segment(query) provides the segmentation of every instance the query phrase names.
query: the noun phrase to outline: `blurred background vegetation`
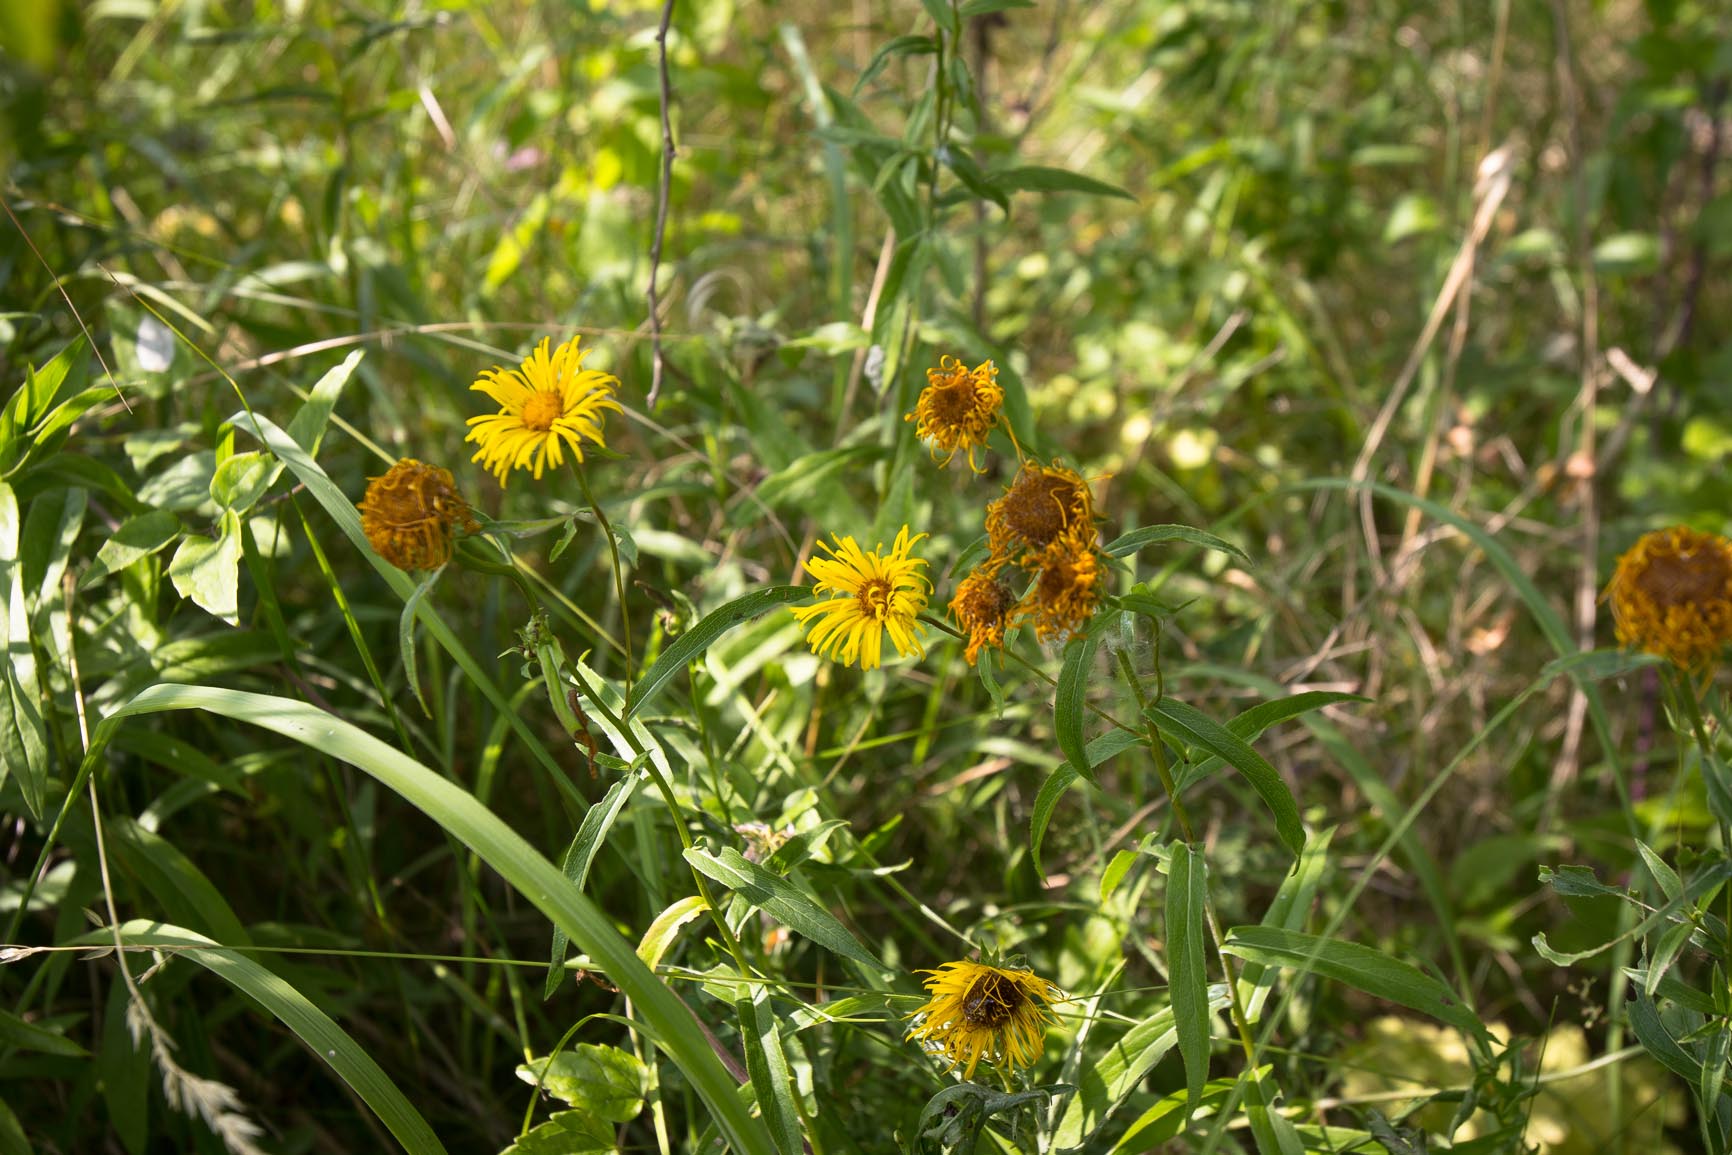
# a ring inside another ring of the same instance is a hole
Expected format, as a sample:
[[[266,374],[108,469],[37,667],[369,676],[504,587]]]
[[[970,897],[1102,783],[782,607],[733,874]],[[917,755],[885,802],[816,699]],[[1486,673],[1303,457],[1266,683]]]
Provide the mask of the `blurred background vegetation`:
[[[476,372],[577,331],[624,386],[595,484],[637,551],[632,613],[662,630],[758,585],[790,581],[818,535],[926,530],[939,589],[1011,470],[1003,452],[979,481],[911,450],[901,418],[941,352],[999,362],[1024,443],[1092,475],[1107,535],[1167,521],[1207,527],[1255,559],[1173,552],[1151,576],[1174,609],[1159,637],[1166,685],[1227,713],[1281,691],[1330,688],[1371,698],[1273,733],[1264,746],[1315,827],[1338,826],[1318,903],[1346,937],[1437,969],[1530,1057],[1526,1077],[1617,1056],[1596,1074],[1547,1085],[1590,1108],[1539,1104],[1525,1140],[1555,1151],[1701,1149],[1679,1082],[1630,1053],[1616,952],[1564,969],[1534,952],[1599,944],[1617,927],[1614,899],[1559,899],[1536,880],[1541,864],[1586,863],[1611,882],[1631,875],[1638,827],[1662,850],[1701,843],[1712,822],[1698,779],[1680,774],[1651,670],[1609,686],[1605,725],[1567,680],[1548,684],[1483,746],[1468,747],[1555,655],[1532,606],[1548,605],[1583,649],[1612,644],[1598,596],[1613,559],[1643,530],[1678,521],[1727,532],[1732,444],[1732,19],[1720,3],[1187,0],[975,6],[935,78],[930,4],[677,3],[668,40],[675,156],[659,280],[666,373],[656,404],[646,304],[662,147],[655,3],[45,0],[0,8],[0,375],[9,391],[76,340],[92,346],[87,385],[113,383],[58,447],[13,472],[28,542],[70,533],[61,562],[83,578],[110,532],[148,510],[175,515],[156,551],[37,610],[54,654],[71,638],[95,715],[158,679],[290,693],[392,740],[474,792],[557,863],[582,814],[436,646],[419,647],[420,706],[399,653],[399,600],[288,481],[251,509],[233,625],[178,594],[166,547],[217,525],[209,488],[241,403],[285,426],[321,373],[363,348],[317,459],[352,499],[398,455],[447,465],[479,509],[513,519],[572,512],[570,485],[494,484],[461,445]],[[1101,897],[1105,865],[1168,819],[1145,768],[1122,760],[1058,803],[1036,866],[1027,831],[1039,788],[1059,762],[1045,685],[1009,678],[999,707],[949,643],[887,678],[817,664],[783,613],[729,634],[658,721],[711,843],[741,844],[735,825],[849,824],[806,868],[852,929],[898,967],[934,966],[956,949],[910,898],[1099,1001],[1089,1049],[1164,1003],[1164,978],[1136,886]],[[618,998],[581,978],[542,1000],[548,923],[431,823],[348,768],[206,717],[149,719],[122,733],[99,778],[120,912],[290,952],[258,956],[343,1024],[417,1104],[453,1152],[510,1144],[534,1096],[512,1069]],[[5,1007],[80,1044],[59,1054],[0,1037],[3,1097],[38,1151],[221,1150],[205,1126],[163,1106],[147,1055],[127,1042],[115,962],[58,952],[0,971]],[[349,1151],[390,1144],[371,1116],[272,1018],[189,964],[147,984],[183,1066],[235,1087],[274,1151]],[[1420,1024],[1339,987],[1312,985],[1288,1009],[1270,1063],[1314,1123],[1361,1130],[1406,1086],[1427,1094],[1472,1081]],[[818,1150],[887,1151],[941,1084],[887,1015],[790,1036]],[[427,594],[550,747],[564,751],[558,721],[511,648],[530,608],[511,584],[454,568]],[[630,939],[686,890],[669,818],[647,791],[620,818],[587,885]],[[1223,920],[1255,923],[1289,866],[1235,781],[1197,790]],[[565,649],[617,677],[619,660],[586,622],[617,623],[603,542],[586,532],[555,562],[549,536],[518,543],[561,602]],[[45,660],[45,690],[60,703],[41,812],[7,779],[0,915],[13,920],[77,757],[69,683]],[[89,815],[74,806],[16,941],[66,943],[102,904]],[[1524,589],[1460,532],[1406,505],[1297,485],[1328,478],[1382,481],[1486,527],[1519,563]],[[753,956],[789,984],[779,1014],[849,981],[815,949],[764,929]],[[620,1131],[626,1149],[701,1150],[702,1114],[664,1074],[668,1136],[639,1121]],[[1136,1113],[1185,1082],[1169,1057],[1091,1135],[1088,1150],[1110,1151]],[[1373,858],[1395,818],[1465,750],[1393,858]],[[701,972],[719,957],[695,929],[670,958]],[[592,802],[608,784],[561,752],[571,785]],[[1487,1150],[1521,1150],[1518,1134],[1486,1124]],[[1367,860],[1379,867],[1349,911],[1342,899]],[[1055,1045],[1042,1081],[1076,1074]]]

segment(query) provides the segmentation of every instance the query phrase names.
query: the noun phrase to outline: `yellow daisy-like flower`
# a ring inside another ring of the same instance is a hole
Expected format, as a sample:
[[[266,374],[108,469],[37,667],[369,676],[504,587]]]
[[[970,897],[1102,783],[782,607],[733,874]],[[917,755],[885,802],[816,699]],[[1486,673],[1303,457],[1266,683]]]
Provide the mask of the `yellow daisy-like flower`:
[[[952,1066],[965,1063],[964,1078],[969,1080],[981,1058],[1012,1068],[1031,1066],[1043,1053],[1045,1025],[1052,1019],[1045,1006],[1063,995],[1054,984],[1025,969],[1005,969],[969,961],[955,961],[921,973],[932,976],[923,982],[932,997],[913,1014],[918,1019],[906,1036],[923,1042],[930,1050],[944,1055]]]
[[[992,558],[999,562],[1014,560],[1031,569],[1049,544],[1069,532],[1094,534],[1094,502],[1087,482],[1080,475],[1056,462],[1050,467],[1030,461],[1025,463],[1005,495],[988,505],[985,522]]]
[[[545,337],[517,370],[497,367],[483,372],[471,388],[485,393],[501,406],[500,412],[468,419],[471,429],[465,440],[480,444],[473,458],[496,475],[502,487],[513,469],[530,468],[538,481],[547,465],[561,466],[567,448],[579,463],[584,459],[582,442],[586,440],[605,448],[603,425],[605,410],[624,412],[613,396],[619,380],[611,374],[581,368],[588,350],[580,351],[576,336],[549,353],[550,339]]]
[[[1085,628],[1101,602],[1100,561],[1093,544],[1094,529],[1090,526],[1085,537],[1069,532],[1049,543],[1038,557],[1038,576],[1029,597],[1017,612],[1034,616],[1039,640],[1067,640]]]
[[[988,564],[975,569],[960,583],[948,607],[959,626],[969,634],[964,656],[971,666],[976,664],[980,650],[984,647],[1003,649],[1006,628],[1011,622],[1017,598],[1013,591],[997,578],[997,567]]]
[[[363,531],[374,550],[385,560],[403,570],[434,570],[450,561],[454,530],[473,532],[479,528],[467,502],[458,494],[450,471],[406,457],[396,462],[382,477],[371,478],[359,508]]]
[[[971,370],[958,358],[944,354],[938,368],[927,370],[928,385],[920,394],[913,412],[905,415],[905,421],[916,421],[916,435],[931,441],[935,459],[940,450],[945,453],[942,465],[948,465],[959,450],[965,451],[970,469],[978,473],[984,470],[975,462],[975,450],[985,446],[991,429],[997,424],[1005,390],[996,382],[997,368],[990,359]]]
[[[899,655],[924,654],[917,617],[926,605],[930,584],[920,571],[927,562],[911,555],[912,546],[927,535],[913,535],[905,525],[887,554],[881,544],[873,551],[863,551],[852,536],[835,538],[836,548],[818,543],[831,557],[811,559],[806,567],[818,579],[813,592],[833,595],[806,607],[790,607],[792,614],[808,628],[807,639],[812,652],[852,665],[858,660],[862,669],[876,669],[880,664],[883,634],[888,631]]]
[[[1611,605],[1619,642],[1666,658],[1686,670],[1700,671],[1712,665],[1732,638],[1732,540],[1681,526],[1645,534],[1620,558],[1606,593]]]

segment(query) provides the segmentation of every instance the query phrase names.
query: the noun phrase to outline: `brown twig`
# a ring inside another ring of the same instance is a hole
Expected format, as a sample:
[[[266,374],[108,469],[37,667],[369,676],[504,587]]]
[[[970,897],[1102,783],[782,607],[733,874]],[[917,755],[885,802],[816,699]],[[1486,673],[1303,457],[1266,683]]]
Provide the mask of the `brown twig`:
[[[659,100],[662,152],[655,231],[651,247],[649,280],[646,294],[651,337],[652,377],[645,404],[652,409],[658,399],[664,372],[664,357],[661,345],[661,325],[657,285],[670,198],[672,162],[676,154],[670,120],[671,86],[668,66],[667,41],[675,0],[666,0],[662,9],[656,40],[658,56]]]

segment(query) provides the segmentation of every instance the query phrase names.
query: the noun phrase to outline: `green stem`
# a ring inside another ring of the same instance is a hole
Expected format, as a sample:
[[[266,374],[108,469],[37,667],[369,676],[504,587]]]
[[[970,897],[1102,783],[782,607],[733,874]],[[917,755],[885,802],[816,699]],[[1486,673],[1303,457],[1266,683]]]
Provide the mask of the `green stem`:
[[[633,679],[633,661],[631,637],[624,577],[616,540],[610,521],[592,492],[581,461],[574,457],[571,463],[585,499],[603,531],[609,549],[611,565],[620,609],[622,642],[625,673],[623,681],[625,704],[629,709]]]

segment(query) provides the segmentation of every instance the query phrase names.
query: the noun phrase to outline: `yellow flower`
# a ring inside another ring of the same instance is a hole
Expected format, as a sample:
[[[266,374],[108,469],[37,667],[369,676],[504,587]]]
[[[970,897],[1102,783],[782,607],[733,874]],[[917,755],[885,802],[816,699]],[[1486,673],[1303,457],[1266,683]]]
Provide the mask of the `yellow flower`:
[[[997,422],[1005,391],[996,381],[997,367],[989,359],[970,371],[958,358],[943,355],[938,368],[927,370],[928,386],[922,391],[913,412],[905,415],[905,421],[916,421],[916,435],[932,441],[934,458],[942,450],[945,454],[942,465],[948,465],[959,449],[965,451],[970,468],[976,472],[984,472],[975,462],[975,449],[986,445],[989,433]]]
[[[1025,969],[1005,969],[969,961],[955,961],[921,973],[932,976],[923,982],[932,997],[914,1013],[917,1020],[906,1037],[922,1041],[930,1050],[944,1055],[952,1065],[965,1063],[964,1078],[969,1080],[981,1058],[1012,1068],[1031,1066],[1044,1051],[1044,1027],[1052,1019],[1044,1006],[1062,995],[1053,984]]]
[[[971,666],[976,664],[980,650],[987,646],[1002,649],[1016,599],[1014,592],[996,577],[997,568],[989,564],[975,569],[960,583],[948,608],[960,627],[969,635],[964,657]]]
[[[465,500],[458,494],[450,471],[409,458],[398,460],[383,477],[371,478],[359,508],[364,534],[381,558],[404,570],[435,570],[450,559],[454,529],[460,528],[472,532],[479,528]]]
[[[620,382],[611,374],[581,368],[588,351],[580,351],[577,336],[549,354],[550,339],[545,337],[518,369],[494,368],[483,372],[471,388],[485,393],[501,406],[501,412],[468,419],[471,429],[465,440],[479,443],[473,459],[495,474],[503,487],[511,470],[530,467],[539,481],[546,465],[561,466],[567,446],[577,462],[584,459],[582,443],[585,439],[605,448],[603,425],[605,410],[624,412],[612,395]]]
[[[913,545],[927,535],[910,536],[909,528],[904,525],[887,555],[881,544],[872,552],[863,551],[852,536],[835,538],[837,548],[818,543],[832,557],[811,559],[806,568],[818,579],[813,592],[833,595],[806,607],[790,607],[792,614],[808,628],[807,639],[812,651],[852,666],[857,659],[864,670],[879,667],[883,634],[887,629],[899,655],[924,654],[917,617],[926,605],[930,584],[920,571],[926,561],[910,555]]]
[[[1645,534],[1620,559],[1605,594],[1610,600],[1619,642],[1666,658],[1682,668],[1697,672],[1713,664],[1732,637],[1732,540],[1681,526]]]
[[[1032,462],[1025,462],[1009,490],[987,507],[986,524],[992,558],[996,561],[1016,560],[1030,569],[1049,544],[1068,532],[1094,534],[1094,508],[1088,484],[1080,475],[1056,462],[1051,467]]]

